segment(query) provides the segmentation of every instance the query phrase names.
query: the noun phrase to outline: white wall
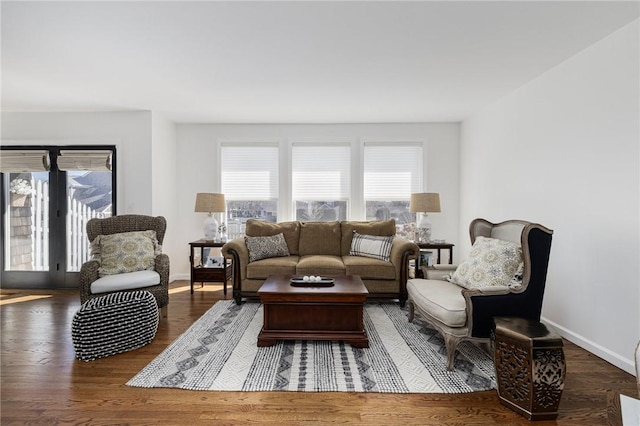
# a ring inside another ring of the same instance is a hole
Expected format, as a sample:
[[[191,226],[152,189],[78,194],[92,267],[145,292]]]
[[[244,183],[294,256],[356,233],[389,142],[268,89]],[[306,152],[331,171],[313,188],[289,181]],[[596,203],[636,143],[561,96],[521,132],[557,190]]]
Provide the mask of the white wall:
[[[181,241],[178,237],[176,196],[177,192],[176,175],[176,133],[175,124],[164,118],[161,114],[144,111],[134,112],[94,112],[14,113],[2,112],[2,142],[22,145],[39,144],[65,145],[76,144],[115,144],[117,148],[117,214],[141,214],[166,216],[168,227],[162,251],[168,254],[172,263],[174,259],[186,256]]]
[[[302,140],[323,141],[350,141],[357,144],[367,141],[424,141],[426,170],[424,188],[431,192],[440,192],[443,213],[430,215],[434,228],[434,238],[441,238],[458,245],[458,211],[459,171],[458,167],[459,145],[459,123],[441,123],[423,124],[331,124],[281,125],[183,124],[177,125],[177,140],[180,148],[177,153],[178,175],[178,199],[179,232],[185,255],[172,261],[172,267],[184,280],[189,278],[188,242],[201,238],[203,215],[193,212],[196,192],[218,192],[220,187],[218,167],[218,145],[220,141],[277,141],[285,148],[290,141]],[[365,217],[350,217],[351,220],[359,220]],[[283,216],[282,220],[292,220]]]
[[[517,218],[539,222],[555,230],[542,318],[556,327],[565,337],[627,371],[633,372],[632,353],[640,337],[640,260],[639,205],[640,188],[639,109],[639,26],[637,20],[574,56],[508,96],[474,115],[463,123],[461,139],[461,231],[476,216],[495,221]],[[468,242],[462,252],[468,252]]]
[[[117,148],[117,214],[129,213],[152,214],[152,195],[150,190],[152,186],[151,163],[150,159],[152,149],[151,112],[139,111],[141,112],[103,112],[97,113],[71,112],[14,113],[2,112],[2,140],[23,145],[36,143],[56,145],[87,144],[115,144]]]
[[[167,229],[163,243],[163,252],[169,256],[171,261],[185,255],[178,237],[177,223],[179,222],[178,213],[178,206],[176,202],[178,189],[177,182],[177,166],[176,162],[177,154],[176,125],[159,113],[152,112],[152,151],[151,155],[152,211],[152,216],[164,216],[167,221]],[[174,268],[171,268],[171,282],[175,276]]]

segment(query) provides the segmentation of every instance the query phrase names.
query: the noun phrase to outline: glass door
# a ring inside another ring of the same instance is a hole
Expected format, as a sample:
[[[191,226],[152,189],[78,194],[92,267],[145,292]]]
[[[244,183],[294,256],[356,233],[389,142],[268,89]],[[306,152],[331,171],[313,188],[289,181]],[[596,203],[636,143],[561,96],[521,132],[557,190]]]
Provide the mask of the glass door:
[[[0,169],[2,173],[2,288],[44,288],[48,289],[77,287],[78,273],[82,265],[90,256],[90,244],[86,235],[86,222],[92,218],[110,217],[115,211],[113,200],[115,181],[113,170],[114,147],[86,149],[48,146],[33,150],[23,146],[19,149],[3,148],[0,154]],[[39,162],[27,159],[34,156],[45,158]]]

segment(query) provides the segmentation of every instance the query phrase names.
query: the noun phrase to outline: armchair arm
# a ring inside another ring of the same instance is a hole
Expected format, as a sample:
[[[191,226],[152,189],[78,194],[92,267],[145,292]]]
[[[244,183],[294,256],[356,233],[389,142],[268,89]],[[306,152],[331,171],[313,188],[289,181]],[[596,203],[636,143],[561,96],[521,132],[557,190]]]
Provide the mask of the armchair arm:
[[[79,287],[80,293],[81,303],[83,303],[90,298],[91,292],[90,290],[91,284],[99,278],[98,271],[100,264],[97,260],[89,260],[83,264],[80,271],[79,280]]]
[[[156,256],[155,261],[155,270],[159,273],[161,278],[160,281],[160,285],[167,286],[169,282],[170,264],[169,256],[163,253]]]
[[[528,297],[527,292],[516,292],[506,286],[498,286],[490,288],[469,290],[464,288],[462,293],[465,298],[469,321],[470,335],[474,337],[481,337],[486,338],[490,337],[491,332],[493,325],[493,318],[499,316],[515,316],[532,320],[539,321],[540,317],[532,311]]]

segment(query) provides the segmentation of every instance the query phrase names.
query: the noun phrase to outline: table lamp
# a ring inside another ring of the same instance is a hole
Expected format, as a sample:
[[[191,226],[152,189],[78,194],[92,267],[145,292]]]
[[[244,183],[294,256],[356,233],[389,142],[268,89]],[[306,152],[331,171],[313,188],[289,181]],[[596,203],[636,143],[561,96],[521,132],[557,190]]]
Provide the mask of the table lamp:
[[[203,228],[205,239],[210,240],[216,240],[218,236],[218,223],[213,213],[225,212],[226,207],[224,194],[206,193],[197,193],[195,208],[195,212],[201,212],[208,213],[208,216],[204,219]]]
[[[410,211],[413,213],[423,213],[422,218],[417,223],[417,229],[419,237],[419,242],[423,242],[427,243],[431,241],[432,225],[428,217],[428,213],[433,212],[441,212],[439,193],[412,193],[410,200]]]

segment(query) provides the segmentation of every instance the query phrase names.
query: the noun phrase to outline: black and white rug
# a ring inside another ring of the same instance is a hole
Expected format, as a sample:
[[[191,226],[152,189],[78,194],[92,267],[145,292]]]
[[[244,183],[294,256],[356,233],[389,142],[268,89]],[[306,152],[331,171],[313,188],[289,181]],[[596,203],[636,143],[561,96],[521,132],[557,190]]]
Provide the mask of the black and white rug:
[[[275,346],[259,348],[255,345],[263,322],[262,304],[256,303],[245,303],[239,306],[232,301],[219,301],[147,366],[126,384],[130,386],[177,388],[193,390],[237,391],[302,391],[321,392],[325,391],[403,393],[464,393],[497,388],[493,361],[487,354],[471,343],[465,342],[459,345],[454,372],[446,371],[446,354],[441,336],[418,319],[413,323],[408,322],[406,309],[402,309],[395,303],[366,304],[364,315],[365,326],[369,339],[370,348],[354,348],[342,342],[278,342]]]

